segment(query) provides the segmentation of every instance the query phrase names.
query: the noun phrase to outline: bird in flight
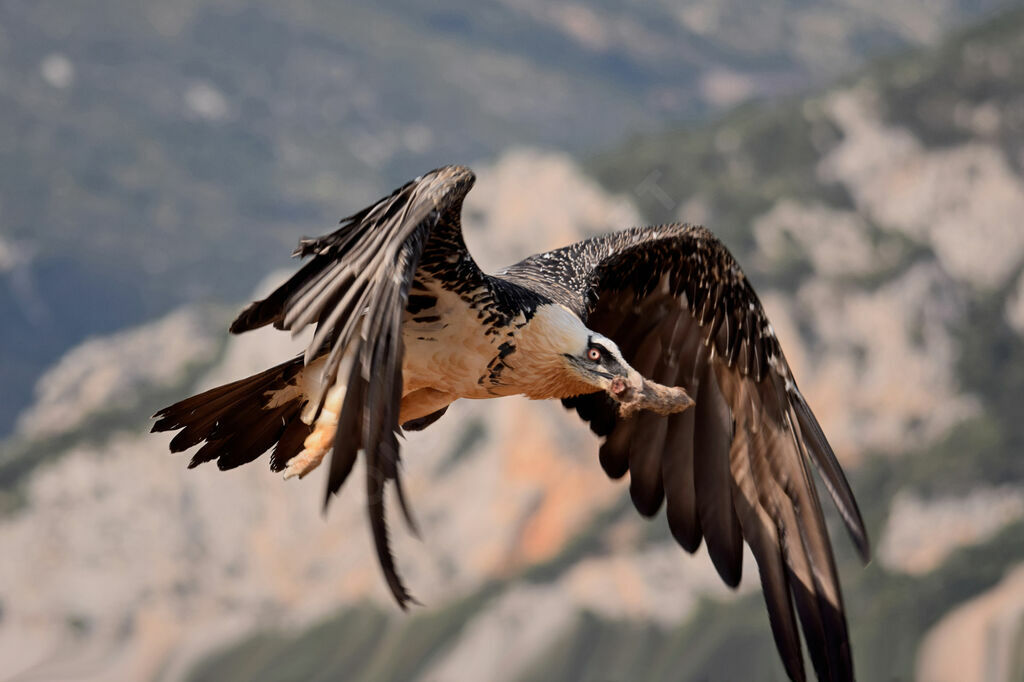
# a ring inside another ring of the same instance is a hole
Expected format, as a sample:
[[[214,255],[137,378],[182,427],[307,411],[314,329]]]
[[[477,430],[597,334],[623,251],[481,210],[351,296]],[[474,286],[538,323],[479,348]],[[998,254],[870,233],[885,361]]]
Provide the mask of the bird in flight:
[[[153,431],[179,431],[169,443],[173,453],[201,444],[188,467],[215,459],[222,470],[251,462],[273,446],[269,466],[287,477],[307,475],[330,453],[325,504],[338,492],[363,452],[368,515],[378,558],[390,590],[403,609],[411,599],[393,563],[385,520],[385,492],[390,485],[410,529],[417,530],[401,485],[399,434],[429,427],[458,399],[484,399],[513,395],[560,400],[602,438],[598,460],[611,479],[629,474],[629,492],[637,511],[650,518],[664,505],[672,536],[690,553],[703,542],[720,577],[732,588],[740,582],[744,541],[757,561],[771,629],[784,666],[791,680],[806,680],[800,630],[819,680],[853,680],[848,630],[832,548],[811,470],[816,469],[864,561],[869,559],[869,544],[860,512],[842,469],[797,385],[756,293],[725,246],[706,228],[683,224],[629,229],[532,256],[493,275],[483,274],[466,248],[461,229],[460,208],[476,177],[467,167],[449,166],[429,172],[341,222],[338,231],[301,242],[293,254],[309,261],[271,295],[246,307],[229,328],[235,334],[269,325],[295,333],[312,324],[316,329],[305,353],[253,376],[200,393],[157,412]]]

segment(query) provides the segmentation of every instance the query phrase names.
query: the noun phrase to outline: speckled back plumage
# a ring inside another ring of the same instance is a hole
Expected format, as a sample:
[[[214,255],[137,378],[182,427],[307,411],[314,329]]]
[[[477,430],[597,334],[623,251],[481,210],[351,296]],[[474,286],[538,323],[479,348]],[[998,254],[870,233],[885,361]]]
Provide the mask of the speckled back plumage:
[[[498,272],[496,276],[542,293],[551,299],[568,307],[585,319],[590,309],[590,294],[598,266],[603,262],[633,247],[653,245],[655,250],[670,248],[663,240],[671,235],[681,237],[700,234],[714,239],[713,235],[704,228],[681,223],[655,227],[633,227],[620,231],[583,240],[561,248],[531,256]]]

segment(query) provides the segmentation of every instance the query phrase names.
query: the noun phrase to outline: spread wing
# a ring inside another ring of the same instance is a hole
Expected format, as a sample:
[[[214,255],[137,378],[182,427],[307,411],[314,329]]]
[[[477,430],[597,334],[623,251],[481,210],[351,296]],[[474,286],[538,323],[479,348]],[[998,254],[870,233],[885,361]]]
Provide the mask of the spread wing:
[[[329,235],[301,241],[294,254],[311,260],[266,299],[250,304],[231,325],[231,332],[239,333],[267,325],[295,332],[315,323],[316,332],[304,355],[305,364],[326,355],[320,394],[309,398],[318,412],[329,389],[337,384],[345,387],[329,472],[325,505],[346,480],[361,449],[365,454],[368,513],[378,556],[390,589],[403,608],[410,598],[397,573],[390,551],[384,512],[384,495],[387,481],[394,481],[400,504],[410,526],[414,526],[402,493],[399,477],[398,417],[402,392],[402,315],[409,301],[409,291],[421,268],[471,288],[483,276],[466,250],[461,233],[460,213],[463,199],[476,179],[470,169],[453,166],[437,169],[409,183],[373,205],[341,221],[341,227]]]
[[[558,257],[537,256],[508,270],[512,278],[548,282],[549,293],[577,310],[591,328],[617,341],[626,359],[644,375],[662,384],[684,386],[697,403],[691,410],[666,417],[646,412],[624,420],[604,392],[566,400],[603,440],[599,460],[610,477],[630,476],[630,493],[638,512],[651,517],[665,501],[668,523],[677,542],[692,553],[703,541],[721,578],[732,587],[740,581],[744,540],[757,561],[774,638],[790,678],[805,680],[798,625],[799,619],[817,676],[823,680],[853,680],[853,674],[843,602],[830,543],[811,472],[816,467],[863,558],[869,558],[868,540],[854,497],[833,452],[797,385],[755,292],[725,247],[705,228],[677,225],[635,229],[573,245]]]

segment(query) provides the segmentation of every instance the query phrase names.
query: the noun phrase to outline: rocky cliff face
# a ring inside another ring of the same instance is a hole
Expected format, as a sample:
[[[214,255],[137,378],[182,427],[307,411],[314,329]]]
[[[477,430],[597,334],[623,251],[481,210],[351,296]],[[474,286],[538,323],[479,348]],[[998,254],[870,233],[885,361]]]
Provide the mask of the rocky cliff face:
[[[399,614],[378,575],[357,485],[347,490],[321,515],[322,471],[302,481],[283,482],[260,461],[230,472],[184,468],[186,457],[167,454],[165,437],[145,435],[147,414],[178,396],[263,369],[303,344],[269,330],[223,341],[229,310],[187,306],[140,327],[93,339],[71,350],[43,376],[14,436],[0,448],[0,547],[0,656],[5,672],[40,679],[476,679],[769,679],[781,677],[750,560],[739,592],[723,589],[703,550],[691,558],[672,544],[661,519],[641,521],[624,500],[624,482],[608,482],[596,461],[596,439],[561,406],[515,399],[457,403],[437,425],[404,441],[408,491],[424,532],[420,543],[392,518],[400,567],[423,607]],[[957,679],[1014,679],[1021,612],[1016,566],[1024,560],[1024,467],[1016,465],[1024,439],[1017,402],[1024,375],[1024,241],[1015,217],[1024,213],[1024,110],[1015,87],[1024,58],[1024,17],[1014,13],[929,52],[894,60],[830,90],[777,104],[742,109],[709,126],[643,137],[582,165],[563,154],[518,148],[481,167],[466,206],[466,241],[484,267],[495,268],[538,250],[630,224],[678,219],[708,223],[732,246],[760,291],[802,388],[848,468],[875,542],[877,561],[863,570],[836,534],[859,672],[862,679],[934,679],[955,669]],[[584,9],[560,8],[559,29],[597,45],[614,45],[632,30],[626,23],[596,24]],[[680,20],[712,27],[725,10],[695,6]],[[192,96],[198,112],[229,114],[208,91]],[[950,642],[969,642],[972,653],[949,662]],[[13,242],[0,242],[0,273],[13,258]],[[278,272],[260,286],[265,291],[286,275]]]
[[[0,14],[0,127],[7,136],[0,148],[0,316],[11,322],[0,330],[0,382],[16,389],[0,406],[0,435],[8,435],[38,376],[68,349],[90,336],[111,333],[196,301],[232,303],[253,289],[260,273],[283,265],[295,231],[333,222],[339,206],[360,204],[432,166],[485,158],[517,145],[540,145],[575,151],[606,146],[627,132],[699,117],[744,100],[790,92],[848,71],[867,57],[904,46],[932,44],[945,31],[1009,3],[1005,0],[959,2],[835,0],[812,7],[793,0],[761,2],[756,13],[743,0],[677,3],[615,0],[597,6],[576,2],[489,2],[484,10],[462,0],[431,3],[354,1],[340,7],[309,0],[290,1],[287,12],[275,1],[193,0],[166,3],[96,0],[87,7],[58,2],[6,3]]]

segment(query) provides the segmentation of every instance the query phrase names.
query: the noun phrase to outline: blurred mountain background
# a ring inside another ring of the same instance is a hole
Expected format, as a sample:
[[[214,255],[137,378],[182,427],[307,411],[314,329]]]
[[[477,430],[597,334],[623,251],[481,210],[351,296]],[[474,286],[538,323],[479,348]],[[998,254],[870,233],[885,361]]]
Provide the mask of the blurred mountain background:
[[[358,489],[346,491],[323,519],[320,478],[284,483],[258,463],[225,473],[166,454],[166,438],[148,435],[147,415],[181,395],[265,368],[302,343],[271,332],[226,339],[225,326],[239,305],[283,279],[297,237],[320,232],[410,177],[445,162],[472,162],[480,178],[465,207],[467,242],[483,266],[495,268],[533,252],[631,224],[682,220],[707,224],[731,246],[759,290],[802,387],[850,474],[875,544],[875,561],[863,570],[842,534],[835,534],[859,677],[866,680],[1021,680],[1024,675],[1024,436],[1019,402],[1024,381],[1024,11],[997,2],[742,2],[464,3],[279,3],[205,0],[144,4],[109,1],[0,3],[0,347],[0,680],[194,680],[782,680],[752,561],[737,592],[722,587],[703,550],[691,558],[672,543],[663,520],[635,519],[622,482],[608,482],[596,461],[596,440],[558,405],[521,401],[457,404],[436,426],[406,439],[407,484],[423,527],[423,543],[397,532],[399,564],[424,607],[398,613],[377,573]]]

